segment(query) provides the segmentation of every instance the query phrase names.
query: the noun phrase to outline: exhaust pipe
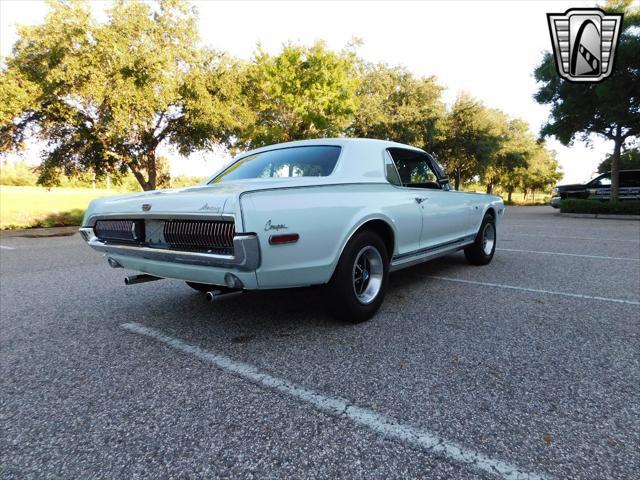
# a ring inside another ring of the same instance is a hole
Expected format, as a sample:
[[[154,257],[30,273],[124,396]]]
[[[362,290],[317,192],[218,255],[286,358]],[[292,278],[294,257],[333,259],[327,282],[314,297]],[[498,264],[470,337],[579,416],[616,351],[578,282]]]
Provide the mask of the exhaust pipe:
[[[125,285],[131,285],[159,280],[163,278],[145,274],[139,274],[125,277]]]
[[[211,303],[216,303],[223,299],[230,298],[242,294],[244,290],[224,289],[217,289],[210,291],[206,292],[206,299]]]

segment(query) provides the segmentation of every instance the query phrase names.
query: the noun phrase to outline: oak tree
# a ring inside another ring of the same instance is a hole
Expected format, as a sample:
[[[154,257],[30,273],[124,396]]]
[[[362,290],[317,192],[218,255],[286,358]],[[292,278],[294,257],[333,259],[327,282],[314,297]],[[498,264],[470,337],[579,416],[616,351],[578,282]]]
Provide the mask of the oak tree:
[[[619,193],[619,175],[621,151],[626,142],[631,141],[640,135],[640,8],[633,6],[632,0],[609,1],[603,8],[605,11],[623,13],[624,17],[612,75],[599,83],[571,83],[559,77],[557,73],[554,58],[550,53],[546,53],[541,63],[535,70],[534,75],[540,86],[534,97],[540,104],[549,104],[551,108],[550,118],[541,130],[541,136],[554,136],[565,145],[569,145],[577,138],[588,140],[591,134],[599,135],[613,142],[613,151],[611,159],[612,182],[611,187],[611,200],[617,200]]]
[[[332,51],[321,41],[309,46],[287,43],[278,54],[271,54],[260,46],[246,70],[246,77],[243,82],[244,96],[255,115],[254,121],[243,130],[238,144],[248,148],[253,148],[276,143],[313,138],[331,137],[340,135],[350,122],[357,105],[356,91],[358,80],[355,69],[355,54],[352,50]]]
[[[491,120],[490,112],[483,104],[466,93],[461,93],[447,113],[442,124],[442,134],[436,146],[436,151],[439,161],[443,163],[449,174],[453,175],[456,191],[460,188],[461,183],[481,174],[485,168],[489,166],[492,158],[499,149],[503,140],[502,133]]]
[[[432,151],[437,137],[445,109],[441,96],[443,88],[437,84],[435,77],[418,78],[401,67],[392,67],[382,64],[362,64],[360,70],[361,81],[357,93],[360,102],[352,123],[347,132],[349,136],[384,139],[412,145]]]
[[[144,190],[155,189],[158,183],[157,150],[163,142],[173,146],[182,154],[211,147],[215,144],[229,144],[252,117],[241,99],[237,65],[225,55],[199,47],[195,11],[181,0],[165,0],[152,4],[138,0],[116,1],[108,11],[108,20],[101,24],[93,19],[90,5],[87,1],[50,2],[50,12],[42,24],[18,28],[19,37],[0,74],[0,151],[19,149],[28,140],[41,140],[47,145],[40,171],[39,183],[47,185],[56,184],[61,172],[69,176],[91,170],[98,175],[131,171]]]

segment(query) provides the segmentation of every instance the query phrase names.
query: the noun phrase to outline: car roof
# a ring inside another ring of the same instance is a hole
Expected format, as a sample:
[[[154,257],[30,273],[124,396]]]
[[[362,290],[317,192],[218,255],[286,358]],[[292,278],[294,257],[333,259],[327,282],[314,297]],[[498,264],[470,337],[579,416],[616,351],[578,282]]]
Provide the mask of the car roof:
[[[401,148],[426,153],[423,149],[391,141],[366,138],[321,138],[274,144],[242,152],[205,182],[206,184],[231,165],[241,159],[258,153],[287,148],[310,146],[341,146],[341,152],[334,170],[331,175],[323,177],[312,177],[308,179],[316,184],[349,183],[388,183],[384,166],[384,152],[389,148]]]
[[[368,149],[375,146],[380,149],[390,148],[392,147],[409,149],[424,152],[422,149],[412,146],[396,142],[385,140],[366,138],[325,138],[301,140],[275,144],[258,148],[243,152],[235,157],[238,158],[257,153],[276,149],[307,146],[332,145],[356,149],[360,147],[364,149]]]

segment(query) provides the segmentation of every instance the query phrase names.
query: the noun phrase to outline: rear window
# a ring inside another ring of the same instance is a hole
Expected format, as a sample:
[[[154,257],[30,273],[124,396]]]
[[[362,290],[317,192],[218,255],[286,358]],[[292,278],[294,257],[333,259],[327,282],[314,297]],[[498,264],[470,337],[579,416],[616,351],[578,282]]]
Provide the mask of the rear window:
[[[246,156],[235,162],[213,179],[210,183],[217,183],[234,180],[266,178],[309,177],[322,177],[330,175],[334,169],[341,150],[340,146],[305,146],[301,147],[293,147],[266,151]]]

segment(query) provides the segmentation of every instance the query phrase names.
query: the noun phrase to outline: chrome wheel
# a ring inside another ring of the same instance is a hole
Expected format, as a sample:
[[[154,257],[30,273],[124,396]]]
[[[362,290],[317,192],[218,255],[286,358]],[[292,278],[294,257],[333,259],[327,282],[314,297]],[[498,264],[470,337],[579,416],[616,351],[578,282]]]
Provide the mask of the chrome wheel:
[[[379,251],[373,246],[365,246],[358,254],[354,263],[352,271],[352,279],[353,289],[357,299],[362,304],[369,304],[374,300],[380,291],[382,285],[384,270],[382,257]]]
[[[487,223],[483,231],[483,236],[482,245],[483,251],[485,255],[491,255],[495,244],[496,234],[495,230],[495,226],[491,223]]]

